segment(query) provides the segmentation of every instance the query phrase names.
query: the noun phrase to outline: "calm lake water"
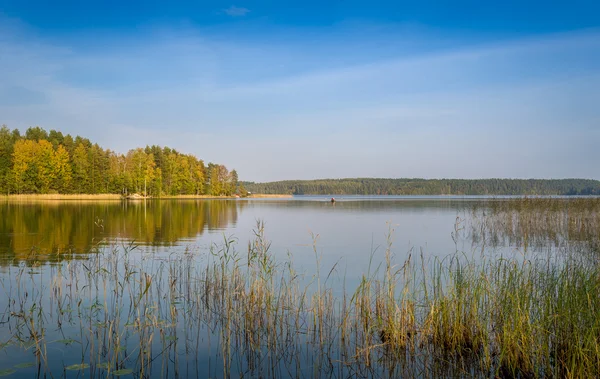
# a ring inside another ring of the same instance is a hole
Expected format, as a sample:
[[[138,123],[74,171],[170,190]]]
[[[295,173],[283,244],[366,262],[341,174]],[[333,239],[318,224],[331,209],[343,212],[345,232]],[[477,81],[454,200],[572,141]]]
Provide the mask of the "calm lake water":
[[[14,263],[34,253],[38,260],[54,260],[58,256],[87,253],[92,246],[113,246],[135,244],[138,251],[161,253],[183,252],[187,249],[207,249],[211,244],[220,243],[226,238],[238,241],[238,249],[245,250],[259,219],[265,223],[266,235],[272,243],[271,250],[277,255],[292,254],[297,263],[314,262],[313,245],[326,260],[333,262],[342,259],[350,263],[363,261],[373,253],[377,255],[385,250],[390,233],[396,255],[400,257],[416,249],[427,255],[443,256],[455,252],[457,246],[461,251],[472,252],[477,248],[465,229],[471,221],[473,207],[485,208],[492,202],[505,200],[459,197],[341,197],[333,205],[327,197],[299,196],[285,199],[217,200],[181,200],[110,202],[29,202],[0,204],[0,260],[3,265]],[[452,237],[457,226],[461,229],[457,239]]]
[[[141,367],[159,367],[134,377],[223,376],[222,351],[219,347],[219,328],[201,322],[184,312],[193,299],[180,300],[172,293],[177,278],[199,272],[211,249],[218,256],[223,254],[223,241],[231,241],[241,257],[246,255],[249,241],[254,239],[258,220],[264,222],[266,240],[270,242],[269,250],[278,261],[293,261],[296,270],[312,281],[318,264],[325,273],[335,266],[334,295],[341,292],[341,284],[354,289],[373,261],[376,266],[385,260],[385,252],[389,248],[400,266],[411,255],[427,262],[457,253],[477,259],[483,255],[523,256],[546,255],[578,242],[578,234],[558,215],[550,220],[557,228],[533,228],[523,232],[522,225],[535,225],[536,219],[519,222],[513,216],[488,219],[497,205],[510,200],[505,198],[439,197],[342,197],[332,204],[324,195],[280,199],[114,201],[110,202],[6,202],[0,204],[0,283],[5,294],[0,297],[0,372],[20,377],[31,377],[51,371],[55,377],[106,376],[102,364],[139,373]],[[160,335],[153,340],[139,322],[140,317],[154,320],[152,330]],[[137,268],[131,270],[114,255],[130,249],[129,257]],[[143,309],[157,314],[135,315],[142,300],[156,302]],[[296,374],[311,377],[310,365],[300,365]],[[144,358],[141,346],[152,346],[154,357]],[[233,372],[233,377],[249,369],[246,362]],[[130,279],[134,286],[126,290],[118,287]],[[193,293],[192,285],[188,282],[182,292]],[[92,364],[80,368],[64,369],[74,364]],[[121,307],[130,310],[128,315],[118,313]],[[169,324],[161,324],[166,319],[176,320]],[[96,258],[97,250],[106,254]],[[127,328],[137,328],[137,335]],[[177,345],[182,337],[185,344]]]

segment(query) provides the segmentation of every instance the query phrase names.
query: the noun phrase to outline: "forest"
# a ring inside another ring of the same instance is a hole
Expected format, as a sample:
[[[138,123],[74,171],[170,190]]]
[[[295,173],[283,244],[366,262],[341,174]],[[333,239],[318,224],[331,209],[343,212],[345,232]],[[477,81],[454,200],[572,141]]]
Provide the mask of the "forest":
[[[79,136],[73,137],[55,130],[47,131],[39,127],[29,127],[23,136],[18,129],[10,130],[5,124],[0,129],[0,194],[50,194],[54,193],[69,194],[100,194],[105,193],[126,194],[137,193],[152,196],[196,195],[227,196],[235,194],[239,190],[237,173],[234,169],[230,171],[223,165],[209,162],[206,166],[203,161],[191,154],[183,154],[169,147],[151,146],[129,150],[126,154],[121,154],[105,149],[85,138]]]
[[[252,193],[307,195],[600,195],[600,181],[584,179],[456,179],[388,179],[366,178],[348,178],[344,179],[294,180],[263,183],[242,182],[246,189]]]
[[[246,195],[247,191],[264,194],[329,195],[600,195],[600,181],[585,179],[427,179],[413,178],[394,179],[360,178],[279,181],[266,183],[239,182],[236,170],[229,171],[224,165],[213,163],[205,165],[204,161],[191,154],[183,154],[169,147],[149,146],[129,150],[125,155],[103,148],[87,139],[79,136],[73,137],[55,130],[47,131],[37,126],[28,128],[23,136],[18,129],[11,130],[3,124],[0,128],[0,194],[96,194],[111,193],[124,195],[134,193],[157,196],[195,195],[230,196],[235,194]]]

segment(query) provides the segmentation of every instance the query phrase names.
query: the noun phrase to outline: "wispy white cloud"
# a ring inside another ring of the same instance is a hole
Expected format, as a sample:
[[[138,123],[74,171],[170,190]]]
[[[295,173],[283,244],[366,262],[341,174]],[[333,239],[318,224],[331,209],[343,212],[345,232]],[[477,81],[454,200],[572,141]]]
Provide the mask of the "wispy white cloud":
[[[384,85],[396,88],[394,92],[409,91],[413,94],[415,89],[426,92],[439,89],[447,89],[451,86],[467,87],[504,83],[508,80],[521,82],[541,78],[579,75],[583,71],[595,72],[600,66],[596,58],[600,58],[600,32],[568,34],[556,37],[511,41],[489,45],[438,51],[397,59],[390,59],[357,66],[350,66],[298,74],[281,79],[246,85],[242,84],[223,90],[229,95],[259,95],[267,93],[287,93],[289,88],[312,88],[318,91],[329,88],[337,89],[346,86],[355,88],[359,93],[364,91],[364,84],[375,86],[378,91]],[[358,82],[363,86],[355,87]]]
[[[233,5],[223,10],[227,15],[234,17],[240,17],[244,16],[250,12],[250,10],[246,8],[242,7],[238,7]]]

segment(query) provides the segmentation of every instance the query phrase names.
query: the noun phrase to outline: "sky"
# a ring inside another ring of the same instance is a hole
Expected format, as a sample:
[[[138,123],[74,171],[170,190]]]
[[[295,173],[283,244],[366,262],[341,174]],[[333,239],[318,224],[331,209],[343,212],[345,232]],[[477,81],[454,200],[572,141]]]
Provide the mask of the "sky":
[[[86,137],[105,148],[124,153],[133,148],[154,145],[167,146],[238,171],[240,179],[258,182],[291,179],[366,177],[471,178],[600,178],[600,1],[352,1],[147,1],[77,0],[66,1],[0,0],[0,123],[24,132],[30,125]]]

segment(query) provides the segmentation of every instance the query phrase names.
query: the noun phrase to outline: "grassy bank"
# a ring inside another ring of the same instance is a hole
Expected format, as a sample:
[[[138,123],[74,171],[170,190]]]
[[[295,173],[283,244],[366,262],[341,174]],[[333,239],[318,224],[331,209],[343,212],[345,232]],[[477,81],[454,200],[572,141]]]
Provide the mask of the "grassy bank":
[[[159,257],[131,254],[131,246],[98,251],[85,260],[73,260],[46,267],[42,276],[34,255],[16,267],[8,267],[0,278],[7,300],[4,313],[0,313],[1,349],[10,357],[14,350],[33,351],[38,372],[89,370],[96,376],[134,372],[140,377],[160,377],[182,375],[210,376],[325,377],[421,376],[426,377],[600,377],[600,267],[597,260],[570,254],[568,250],[555,259],[506,259],[498,257],[471,259],[458,252],[443,259],[427,260],[417,255],[400,262],[395,261],[391,235],[383,262],[371,262],[356,287],[346,288],[342,267],[320,267],[316,244],[314,249],[317,271],[308,275],[297,271],[291,259],[277,260],[259,222],[246,251],[239,251],[233,241],[226,239],[207,253],[195,252]]]
[[[46,201],[52,201],[61,200],[68,201],[72,200],[85,201],[95,201],[118,200],[122,200],[123,196],[116,194],[16,194],[12,195],[0,195],[0,201],[18,201],[23,202]],[[181,195],[169,196],[165,195],[161,196],[147,198],[147,200],[152,199],[235,199],[240,197],[232,196],[191,195]],[[293,195],[274,195],[254,194],[247,197],[248,198],[291,198]],[[136,200],[145,200],[141,196],[140,199],[133,199]]]
[[[62,200],[119,200],[122,198],[121,195],[115,194],[14,194],[10,195],[0,195],[0,200],[11,201],[31,201]]]

